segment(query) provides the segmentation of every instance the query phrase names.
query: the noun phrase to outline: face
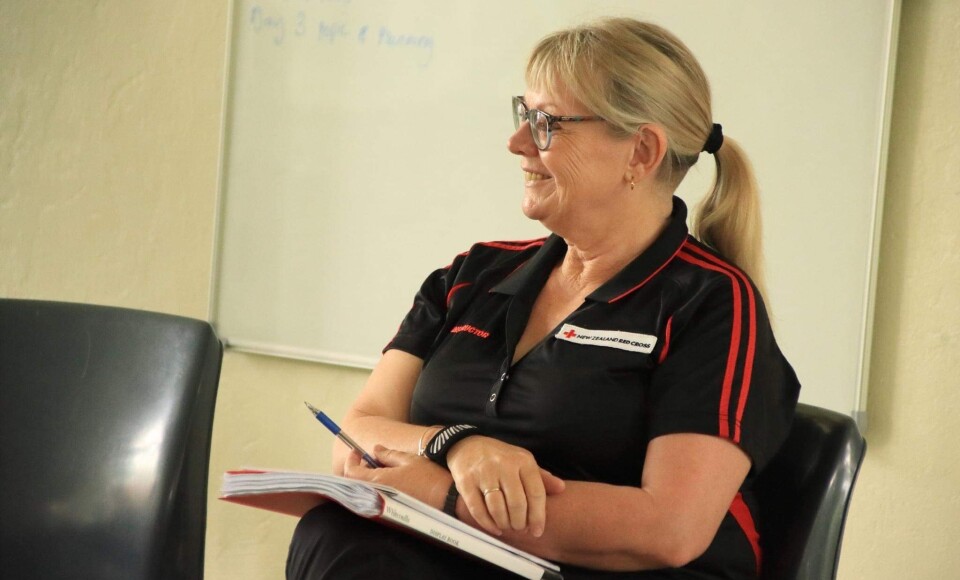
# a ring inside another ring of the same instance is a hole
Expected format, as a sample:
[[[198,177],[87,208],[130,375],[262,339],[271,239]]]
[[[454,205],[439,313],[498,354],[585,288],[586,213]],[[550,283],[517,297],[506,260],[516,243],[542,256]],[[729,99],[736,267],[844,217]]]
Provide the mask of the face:
[[[618,203],[629,188],[629,182],[625,178],[634,149],[633,140],[614,137],[603,121],[581,122],[558,122],[553,128],[549,149],[541,152],[535,144],[528,122],[523,121],[508,141],[508,150],[519,156],[524,179],[523,213],[529,218],[539,220],[551,231],[563,230],[595,215],[615,215]],[[589,116],[594,114],[563,91],[528,90],[523,96],[528,109],[538,109],[555,116]]]

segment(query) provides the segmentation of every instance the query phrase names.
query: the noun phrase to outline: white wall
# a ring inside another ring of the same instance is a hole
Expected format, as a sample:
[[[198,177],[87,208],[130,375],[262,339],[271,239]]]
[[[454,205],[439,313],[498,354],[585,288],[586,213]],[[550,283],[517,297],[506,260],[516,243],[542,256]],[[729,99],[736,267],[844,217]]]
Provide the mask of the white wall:
[[[228,10],[226,0],[60,2],[56,0],[5,0],[0,3],[0,237],[0,295],[102,303],[205,317],[208,304]],[[955,414],[960,405],[958,339],[960,324],[960,242],[954,222],[960,214],[960,55],[960,4],[952,0],[904,2],[873,356],[868,455],[849,519],[840,572],[843,579],[949,578],[960,568],[960,466],[951,450],[960,433]],[[365,379],[366,372],[229,352],[225,358],[214,432],[211,485],[214,494],[222,470],[242,464],[324,469],[329,461],[328,441],[308,419],[295,420],[305,398],[340,415]],[[214,580],[280,578],[293,519],[210,500],[206,576]]]

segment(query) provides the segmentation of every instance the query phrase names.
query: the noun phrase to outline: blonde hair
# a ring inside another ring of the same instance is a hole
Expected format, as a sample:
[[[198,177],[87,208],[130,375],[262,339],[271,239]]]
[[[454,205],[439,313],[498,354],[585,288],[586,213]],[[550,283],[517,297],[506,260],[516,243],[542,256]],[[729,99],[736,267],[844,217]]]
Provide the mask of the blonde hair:
[[[657,177],[670,191],[674,190],[698,158],[713,126],[709,83],[700,65],[687,47],[671,33],[659,26],[627,18],[612,18],[554,33],[544,38],[533,50],[525,70],[528,86],[550,89],[562,87],[594,113],[603,117],[616,135],[628,138],[644,124],[653,123],[662,127],[667,135],[668,151]],[[693,234],[702,242],[714,248],[745,271],[758,287],[762,286],[762,236],[758,189],[752,168],[744,152],[734,140],[724,136],[722,147],[715,153],[716,175],[710,192],[698,207],[693,225]]]

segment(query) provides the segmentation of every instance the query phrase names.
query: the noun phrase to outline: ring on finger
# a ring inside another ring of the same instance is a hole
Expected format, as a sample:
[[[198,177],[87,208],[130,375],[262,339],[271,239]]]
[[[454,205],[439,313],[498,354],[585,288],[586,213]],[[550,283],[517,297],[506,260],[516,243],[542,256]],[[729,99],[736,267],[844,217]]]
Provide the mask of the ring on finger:
[[[482,489],[482,494],[484,498],[490,493],[497,492],[501,492],[501,489],[498,487],[492,487],[494,488]]]

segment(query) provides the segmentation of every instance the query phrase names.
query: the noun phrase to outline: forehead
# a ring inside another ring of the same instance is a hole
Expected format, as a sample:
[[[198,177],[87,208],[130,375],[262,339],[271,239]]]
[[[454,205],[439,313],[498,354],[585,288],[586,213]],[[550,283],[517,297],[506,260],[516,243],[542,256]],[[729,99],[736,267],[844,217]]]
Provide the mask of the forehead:
[[[558,88],[534,87],[528,87],[523,95],[524,102],[529,109],[540,109],[552,113],[557,112],[565,114],[589,114],[584,105],[563,87]]]

